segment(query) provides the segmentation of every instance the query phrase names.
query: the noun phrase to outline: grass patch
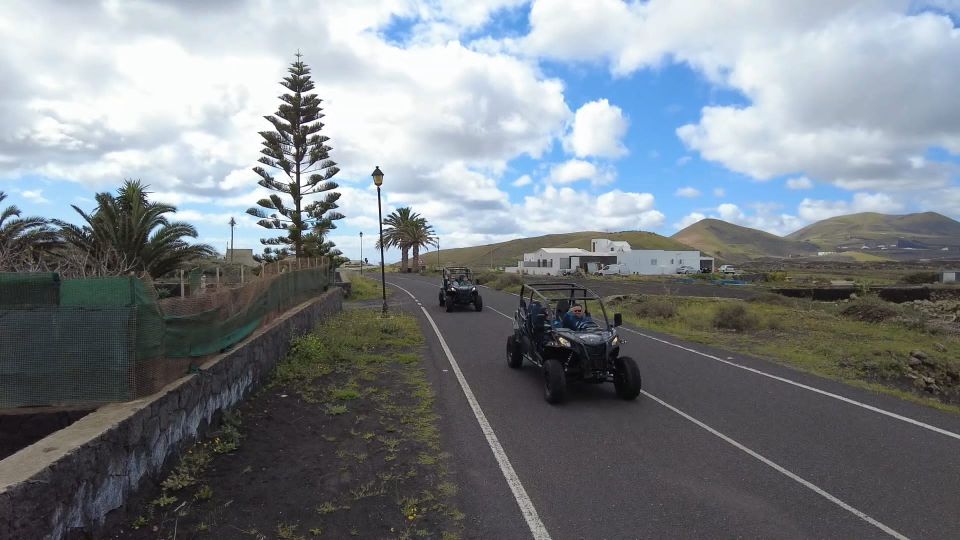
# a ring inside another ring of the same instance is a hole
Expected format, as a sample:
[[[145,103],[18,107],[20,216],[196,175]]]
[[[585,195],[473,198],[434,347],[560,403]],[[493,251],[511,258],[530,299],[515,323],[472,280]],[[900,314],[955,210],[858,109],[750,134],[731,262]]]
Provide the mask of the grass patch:
[[[871,298],[836,304],[790,299],[765,302],[761,296],[749,302],[728,299],[677,297],[659,300],[672,302],[677,313],[670,317],[657,316],[656,311],[640,307],[651,300],[646,296],[642,301],[628,298],[619,305],[626,322],[694,342],[712,345],[728,350],[759,356],[812,373],[929,405],[942,410],[960,413],[960,337],[927,331],[922,319],[911,318],[904,308]],[[917,350],[925,352],[923,364],[912,358]],[[932,379],[936,384],[920,384],[925,377]]]
[[[351,278],[351,292],[348,299],[352,301],[364,301],[369,300],[382,299],[382,286],[381,281],[365,277],[362,277],[358,274],[354,274]],[[392,290],[388,288],[386,292],[388,299],[392,294]]]

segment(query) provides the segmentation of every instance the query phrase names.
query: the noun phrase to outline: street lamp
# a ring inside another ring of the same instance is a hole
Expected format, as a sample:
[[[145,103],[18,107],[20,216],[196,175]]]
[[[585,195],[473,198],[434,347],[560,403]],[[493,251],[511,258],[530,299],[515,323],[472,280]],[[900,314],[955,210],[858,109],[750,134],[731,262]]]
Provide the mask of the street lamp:
[[[384,245],[383,240],[381,193],[381,187],[384,175],[377,165],[372,174],[374,182],[377,188],[378,202],[379,229],[381,258],[381,273],[383,304],[383,314],[387,314],[388,308],[386,299],[385,280]]]
[[[361,230],[359,234],[360,238],[360,274],[362,277],[363,264],[362,245],[363,233]]]
[[[229,224],[231,228],[230,254],[230,261],[232,264],[234,257],[234,228],[236,224],[235,218],[231,217]]]

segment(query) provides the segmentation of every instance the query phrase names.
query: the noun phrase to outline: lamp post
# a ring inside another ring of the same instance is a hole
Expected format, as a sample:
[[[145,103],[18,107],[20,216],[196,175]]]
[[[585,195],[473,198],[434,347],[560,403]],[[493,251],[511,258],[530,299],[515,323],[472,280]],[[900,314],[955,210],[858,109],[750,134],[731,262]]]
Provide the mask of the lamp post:
[[[363,263],[362,246],[363,233],[361,230],[359,234],[360,238],[360,275],[362,276],[363,267]]]
[[[381,260],[381,278],[382,284],[383,306],[382,308],[383,314],[387,314],[388,308],[386,299],[385,282],[385,274],[384,251],[382,223],[381,188],[384,175],[377,165],[372,174],[374,182],[377,188],[378,200],[379,229]]]
[[[236,224],[235,218],[231,217],[229,224],[231,228],[230,252],[230,261],[232,264],[234,257],[234,228]]]

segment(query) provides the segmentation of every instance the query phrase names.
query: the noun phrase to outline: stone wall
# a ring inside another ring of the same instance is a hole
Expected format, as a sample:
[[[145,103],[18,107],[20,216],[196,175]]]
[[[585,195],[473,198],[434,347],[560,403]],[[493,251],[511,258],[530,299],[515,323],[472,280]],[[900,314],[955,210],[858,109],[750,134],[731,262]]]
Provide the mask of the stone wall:
[[[59,539],[82,532],[96,536],[108,513],[123,506],[145,479],[158,476],[170,458],[177,456],[204,432],[220,411],[233,406],[259,384],[289,351],[291,336],[309,331],[317,322],[342,309],[342,291],[336,287],[323,295],[288,312],[251,336],[232,351],[218,356],[202,364],[200,373],[179,379],[152,396],[131,402],[107,405],[0,462],[0,538]]]

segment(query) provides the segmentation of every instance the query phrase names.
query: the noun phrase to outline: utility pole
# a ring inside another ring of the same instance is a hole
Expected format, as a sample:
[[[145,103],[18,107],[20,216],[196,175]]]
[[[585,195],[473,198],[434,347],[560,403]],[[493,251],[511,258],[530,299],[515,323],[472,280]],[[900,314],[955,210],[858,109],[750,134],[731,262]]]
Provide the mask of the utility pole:
[[[359,234],[360,238],[360,274],[362,277],[364,261],[362,253],[363,232],[361,230]]]

